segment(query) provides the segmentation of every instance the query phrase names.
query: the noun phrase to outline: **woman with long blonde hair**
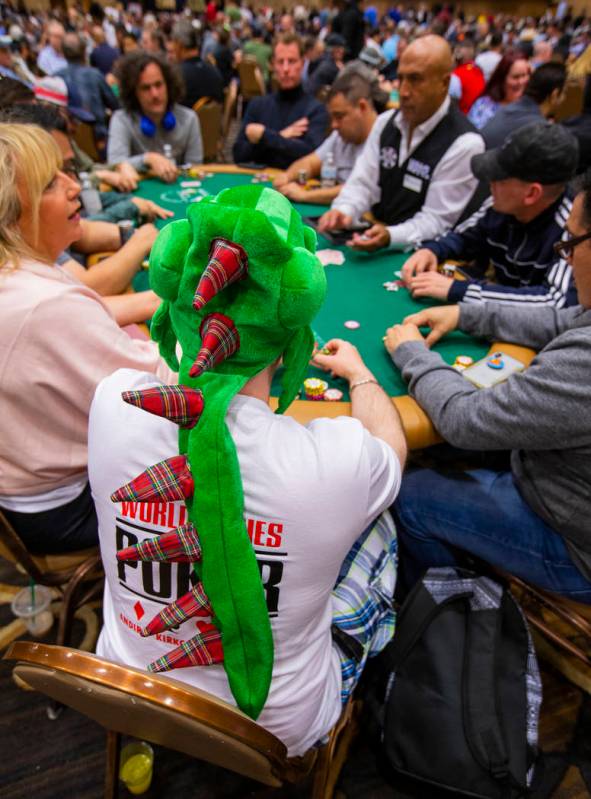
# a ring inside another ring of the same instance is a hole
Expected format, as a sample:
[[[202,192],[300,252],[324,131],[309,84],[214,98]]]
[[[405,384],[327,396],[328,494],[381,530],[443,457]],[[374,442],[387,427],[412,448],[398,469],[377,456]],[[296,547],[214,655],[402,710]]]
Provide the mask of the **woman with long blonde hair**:
[[[58,255],[80,235],[79,185],[62,171],[61,153],[50,134],[33,125],[0,124],[0,507],[32,552],[58,552],[84,548],[97,543],[97,521],[87,479],[87,424],[90,405],[97,383],[117,369],[126,367],[154,372],[169,381],[172,376],[152,342],[131,339],[116,323],[101,298],[54,263]]]

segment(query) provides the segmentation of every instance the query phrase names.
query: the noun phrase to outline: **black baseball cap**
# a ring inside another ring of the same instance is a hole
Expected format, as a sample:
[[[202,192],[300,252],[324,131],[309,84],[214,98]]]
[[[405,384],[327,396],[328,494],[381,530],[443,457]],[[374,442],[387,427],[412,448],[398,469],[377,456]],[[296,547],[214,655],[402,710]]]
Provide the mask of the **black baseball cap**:
[[[575,175],[578,163],[579,148],[577,139],[563,126],[545,121],[528,123],[528,124],[509,134],[502,146],[474,156],[471,160],[471,168],[474,175],[481,181],[489,182],[513,178],[528,182],[537,182],[543,184],[556,184],[569,181]]]
[[[341,35],[337,33],[331,33],[326,37],[325,44],[329,47],[346,47],[346,42],[345,38]]]

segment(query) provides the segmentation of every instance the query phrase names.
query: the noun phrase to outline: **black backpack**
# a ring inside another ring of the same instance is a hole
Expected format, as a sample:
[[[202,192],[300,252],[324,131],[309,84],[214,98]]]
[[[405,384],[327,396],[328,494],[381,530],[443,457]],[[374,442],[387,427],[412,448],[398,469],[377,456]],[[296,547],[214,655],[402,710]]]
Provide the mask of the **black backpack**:
[[[381,656],[385,671],[381,754],[390,774],[401,774],[459,793],[484,799],[502,799],[524,795],[531,784],[537,747],[537,731],[542,689],[535,652],[524,616],[509,591],[489,578],[454,568],[434,568],[429,570],[408,596],[400,612],[396,634]],[[421,796],[430,795],[425,785]]]

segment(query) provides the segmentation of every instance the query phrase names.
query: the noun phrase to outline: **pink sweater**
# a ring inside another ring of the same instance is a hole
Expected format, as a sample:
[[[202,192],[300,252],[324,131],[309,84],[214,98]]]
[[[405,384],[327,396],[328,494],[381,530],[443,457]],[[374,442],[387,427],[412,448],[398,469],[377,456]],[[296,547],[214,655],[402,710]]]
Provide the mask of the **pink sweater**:
[[[120,329],[99,296],[58,267],[31,260],[23,260],[18,268],[6,267],[0,269],[0,496],[39,495],[84,477],[87,467],[87,432],[89,408],[98,382],[120,368],[133,368],[157,373],[166,383],[174,379],[153,342],[136,340]]]

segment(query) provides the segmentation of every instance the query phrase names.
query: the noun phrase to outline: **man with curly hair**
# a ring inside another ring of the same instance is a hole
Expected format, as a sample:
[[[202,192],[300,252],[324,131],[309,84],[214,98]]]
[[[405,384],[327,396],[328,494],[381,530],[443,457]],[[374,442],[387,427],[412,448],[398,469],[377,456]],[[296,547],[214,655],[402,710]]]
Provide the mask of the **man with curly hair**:
[[[128,171],[150,171],[166,182],[173,182],[177,176],[177,163],[201,163],[203,154],[201,134],[198,118],[194,112],[178,103],[183,91],[183,86],[180,76],[164,58],[157,54],[139,51],[128,54],[120,61],[116,71],[120,86],[120,99],[124,109],[113,113],[109,129],[107,160],[111,163],[125,163]],[[170,145],[173,161],[164,155],[165,145]]]

